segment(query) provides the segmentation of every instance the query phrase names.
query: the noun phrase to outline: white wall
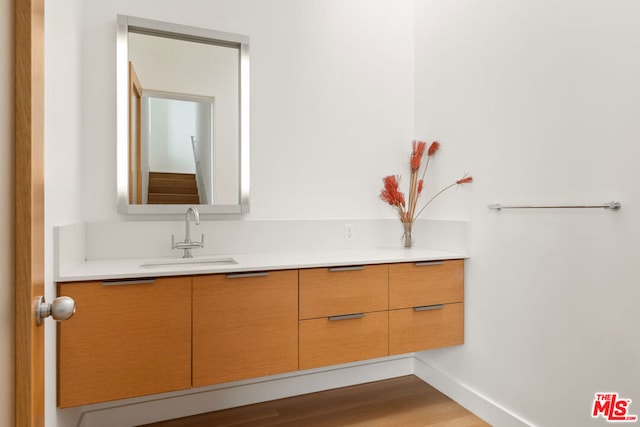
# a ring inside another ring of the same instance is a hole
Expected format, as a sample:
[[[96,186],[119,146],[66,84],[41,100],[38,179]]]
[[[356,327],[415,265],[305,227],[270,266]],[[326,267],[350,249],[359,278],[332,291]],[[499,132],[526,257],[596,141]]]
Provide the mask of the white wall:
[[[14,71],[13,67],[14,59],[14,26],[13,19],[14,13],[13,2],[9,0],[0,0],[0,77],[0,91],[3,95],[0,100],[0,196],[3,201],[0,213],[0,229],[3,237],[0,241],[0,315],[0,379],[0,425],[10,426],[14,424],[14,314],[14,302],[15,298],[13,283],[14,250],[13,201],[14,172],[13,165],[14,151],[13,147],[14,135]]]
[[[638,222],[640,199],[635,177],[640,153],[640,54],[640,3],[630,0],[520,0],[416,0],[416,135],[429,132],[441,140],[448,156],[438,163],[436,178],[445,180],[460,173],[462,164],[476,177],[472,189],[435,206],[428,216],[454,218],[469,211],[471,252],[466,279],[466,345],[423,354],[422,359],[451,377],[534,424],[571,426],[602,425],[604,421],[589,418],[595,392],[615,391],[632,400],[632,413],[640,415],[639,339],[640,226]],[[601,210],[497,212],[486,209],[489,203],[595,203],[620,200],[623,208],[617,213]]]
[[[191,146],[191,136],[197,136],[197,103],[187,101],[172,100],[161,98],[150,98],[149,103],[149,140],[151,146],[149,158],[149,170],[156,172],[195,173],[195,167],[193,150]]]
[[[83,123],[85,112],[93,108],[92,104],[82,105],[84,70],[81,62],[83,42],[81,9],[82,0],[66,0],[63,7],[59,2],[45,0],[45,203],[45,298],[49,301],[56,296],[53,280],[53,226],[63,224],[82,222],[85,208],[89,202],[82,194],[85,166],[83,160],[84,153],[91,152],[96,146],[96,130],[89,129],[83,136]],[[56,366],[55,351],[56,347],[55,322],[47,321],[45,327],[45,409],[46,425],[56,426]]]

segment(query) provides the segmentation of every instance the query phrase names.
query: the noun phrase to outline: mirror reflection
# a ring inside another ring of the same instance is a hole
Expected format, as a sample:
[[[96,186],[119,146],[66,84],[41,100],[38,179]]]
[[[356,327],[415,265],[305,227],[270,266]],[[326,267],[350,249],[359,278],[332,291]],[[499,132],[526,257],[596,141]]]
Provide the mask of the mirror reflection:
[[[210,98],[160,92],[142,91],[142,123],[146,123],[142,130],[141,141],[141,174],[135,179],[140,179],[142,184],[142,192],[133,203],[164,204],[207,204],[217,202],[218,197],[214,200],[214,175],[212,171],[231,171],[224,181],[228,185],[233,181],[237,181],[237,158],[214,167],[213,160],[213,120],[214,98]],[[231,194],[229,203],[237,203],[238,194]],[[225,164],[233,166],[224,168]],[[236,183],[232,188],[238,188]]]
[[[126,68],[127,103],[126,116],[120,111],[123,103],[118,103],[119,140],[118,185],[121,211],[127,213],[182,213],[185,205],[200,205],[201,212],[240,213],[248,211],[248,45],[246,37],[136,18],[119,16],[118,46],[119,90],[124,76],[120,75],[122,68]],[[125,119],[127,123],[127,136],[120,130]]]

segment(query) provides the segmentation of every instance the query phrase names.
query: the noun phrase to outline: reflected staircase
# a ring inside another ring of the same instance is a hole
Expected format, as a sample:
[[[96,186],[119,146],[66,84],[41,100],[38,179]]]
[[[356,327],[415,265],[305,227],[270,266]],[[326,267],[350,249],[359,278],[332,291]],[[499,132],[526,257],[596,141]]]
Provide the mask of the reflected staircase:
[[[149,172],[148,204],[200,204],[195,174],[183,173]]]

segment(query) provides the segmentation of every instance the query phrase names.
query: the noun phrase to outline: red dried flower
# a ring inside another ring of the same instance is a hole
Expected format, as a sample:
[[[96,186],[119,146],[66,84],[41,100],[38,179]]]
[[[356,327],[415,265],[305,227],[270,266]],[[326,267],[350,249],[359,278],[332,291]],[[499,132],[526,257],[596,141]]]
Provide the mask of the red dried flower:
[[[399,185],[399,176],[394,175],[390,175],[383,178],[384,188],[387,191],[398,191]]]
[[[467,176],[469,177],[464,177],[456,181],[456,184],[463,184],[470,183],[473,181],[473,177],[471,176]]]
[[[400,206],[404,207],[405,203],[404,194],[399,191],[399,177],[394,175],[390,175],[383,178],[384,187],[381,191],[380,196],[381,199],[390,205],[400,207]]]
[[[410,161],[410,165],[411,171],[415,171],[419,170],[421,164],[421,160],[424,153],[426,147],[426,143],[422,141],[415,141],[415,139],[412,143],[412,151]]]
[[[436,141],[434,141],[430,146],[427,153],[429,157],[433,156],[439,148],[440,147],[440,143]]]

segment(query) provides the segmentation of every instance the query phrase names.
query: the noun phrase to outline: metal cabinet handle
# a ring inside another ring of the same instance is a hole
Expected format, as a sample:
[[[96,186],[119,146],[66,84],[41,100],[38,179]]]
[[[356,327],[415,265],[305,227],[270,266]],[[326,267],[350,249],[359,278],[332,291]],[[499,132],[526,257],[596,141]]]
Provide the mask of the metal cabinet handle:
[[[362,265],[357,265],[359,266],[355,266],[335,267],[330,267],[328,270],[331,272],[336,272],[353,271],[364,270],[366,266]]]
[[[417,262],[414,264],[416,267],[429,266],[443,265],[444,263],[444,261],[426,261],[422,262]]]
[[[243,278],[260,277],[264,277],[269,276],[270,272],[250,272],[248,273],[238,273],[228,274],[227,273],[226,278],[230,279]]]
[[[355,313],[353,314],[342,315],[336,316],[330,316],[329,315],[328,320],[333,321],[345,320],[352,319],[356,319],[363,318],[365,314],[363,313]]]
[[[416,312],[427,311],[442,309],[446,306],[443,304],[437,304],[439,305],[434,305],[424,306],[414,307],[414,311]]]
[[[156,279],[154,278],[145,278],[143,279],[135,279],[113,280],[106,280],[102,282],[102,286],[109,286],[130,285],[147,284],[151,284],[155,283]]]

